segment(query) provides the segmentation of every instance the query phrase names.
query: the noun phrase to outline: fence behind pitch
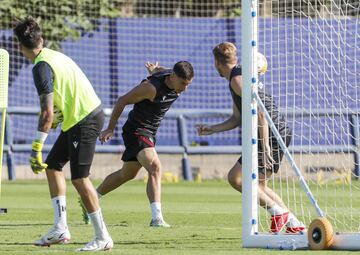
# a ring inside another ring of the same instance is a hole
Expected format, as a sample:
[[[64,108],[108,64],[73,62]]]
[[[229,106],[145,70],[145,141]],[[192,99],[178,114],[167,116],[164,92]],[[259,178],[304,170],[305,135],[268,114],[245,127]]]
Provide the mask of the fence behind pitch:
[[[147,61],[158,61],[163,65],[171,67],[178,60],[188,60],[194,64],[196,76],[188,91],[178,99],[173,108],[181,109],[230,109],[232,104],[226,80],[220,78],[214,68],[211,50],[218,43],[224,41],[234,42],[239,47],[239,57],[241,52],[241,19],[234,16],[239,7],[238,1],[224,1],[223,5],[211,1],[193,6],[181,6],[174,8],[175,1],[168,1],[168,5],[155,1],[138,4],[129,18],[99,19],[99,29],[83,36],[78,40],[66,40],[61,43],[62,51],[74,59],[90,78],[105,107],[112,107],[117,97],[139,83],[147,75],[143,64]],[[355,114],[359,108],[358,87],[359,54],[358,17],[355,12],[344,19],[338,19],[334,16],[323,19],[312,19],[310,14],[297,15],[284,13],[271,16],[271,11],[261,8],[262,16],[259,21],[260,33],[260,50],[268,57],[269,71],[264,77],[265,89],[272,94],[281,108],[291,112],[289,122],[294,132],[293,145],[301,146],[305,149],[314,146],[332,147],[353,144],[358,142],[351,131],[357,128],[346,118],[353,117],[355,122],[360,118]],[[18,52],[10,30],[1,30],[0,34],[2,46],[8,49],[11,55],[9,106],[37,106],[38,98],[32,82],[31,66]],[[208,137],[198,137],[194,130],[195,120],[188,120],[189,142],[217,145],[241,145],[240,131],[236,130]],[[27,144],[31,142],[37,124],[35,116],[16,116],[12,118],[14,141],[18,144]],[[158,145],[179,145],[176,121],[168,119],[163,122],[159,132]],[[329,110],[328,114],[315,116],[301,115],[301,111],[314,112],[315,108]],[[61,15],[62,9],[50,9],[49,15]],[[338,111],[348,110],[353,115],[339,116]],[[19,162],[27,162],[27,155],[18,158]],[[52,143],[55,136],[51,136],[47,143]],[[120,6],[122,1],[112,1]],[[123,142],[119,138],[114,144]],[[28,14],[37,17],[36,12]],[[10,24],[10,20],[4,21]]]

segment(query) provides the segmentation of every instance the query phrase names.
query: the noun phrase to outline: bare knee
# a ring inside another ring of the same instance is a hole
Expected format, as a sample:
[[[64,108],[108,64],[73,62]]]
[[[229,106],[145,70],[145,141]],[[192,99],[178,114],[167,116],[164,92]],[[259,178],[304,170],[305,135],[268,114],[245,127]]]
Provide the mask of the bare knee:
[[[92,184],[88,178],[81,178],[72,180],[73,185],[76,189],[82,198],[84,196],[89,196],[94,188],[93,188]]]
[[[267,186],[267,180],[265,175],[261,173],[259,173],[259,177],[258,186],[260,190],[261,188],[261,191],[266,192]]]
[[[242,190],[242,184],[241,175],[238,174],[233,172],[234,171],[230,171],[228,174],[228,181],[231,186],[235,189],[241,192]]]
[[[266,183],[262,181],[259,180],[258,185],[258,193],[260,197],[262,194],[266,194]]]
[[[81,178],[77,179],[72,179],[71,181],[73,185],[77,190],[82,189],[83,189],[85,185],[85,181],[84,178]]]
[[[131,172],[127,174],[126,177],[127,180],[131,180],[135,178],[137,174],[137,172]]]
[[[113,174],[115,175],[110,175],[106,178],[114,178],[120,181],[127,181],[131,180],[135,178],[137,174],[137,171],[126,171],[122,169],[120,169]]]
[[[259,188],[263,190],[264,191],[265,191],[267,186],[266,187],[266,182],[262,180],[259,180],[258,184]]]
[[[153,162],[149,165],[149,166],[147,170],[149,174],[149,176],[158,177],[160,176],[161,178],[161,165],[159,161],[155,161]]]

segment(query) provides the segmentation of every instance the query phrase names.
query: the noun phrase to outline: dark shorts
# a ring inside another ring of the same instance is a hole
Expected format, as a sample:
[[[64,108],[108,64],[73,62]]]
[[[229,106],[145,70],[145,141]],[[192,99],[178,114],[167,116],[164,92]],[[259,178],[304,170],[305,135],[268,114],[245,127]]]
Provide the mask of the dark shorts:
[[[280,145],[274,135],[270,132],[271,139],[270,144],[272,155],[273,158],[275,162],[272,166],[272,169],[267,170],[273,173],[277,173],[280,167],[280,164],[283,157],[284,153],[280,146]],[[266,175],[266,170],[264,166],[263,159],[263,155],[262,142],[259,138],[258,143],[258,169],[259,173]],[[281,133],[282,138],[286,145],[286,147],[288,147],[291,141],[292,137],[292,133],[290,129],[286,129],[286,131],[284,130],[280,130],[280,135]],[[241,165],[242,163],[242,157],[240,157],[238,161]]]
[[[123,132],[122,135],[124,143],[125,149],[125,150],[122,156],[122,159],[124,162],[129,161],[138,161],[137,158],[138,153],[142,150],[146,148],[148,148],[155,147],[156,141],[156,139],[154,135],[153,135],[149,132],[145,130],[142,130],[130,128],[127,127],[126,123],[123,128]]]
[[[48,169],[53,169],[58,171],[62,171],[62,169],[67,162],[70,161],[71,176],[71,180],[88,177],[89,175],[90,169],[95,151],[96,141],[103,127],[104,121],[104,113],[101,108],[96,110],[87,117],[74,126],[66,132],[61,132],[54,145],[48,155],[46,161],[48,165]]]

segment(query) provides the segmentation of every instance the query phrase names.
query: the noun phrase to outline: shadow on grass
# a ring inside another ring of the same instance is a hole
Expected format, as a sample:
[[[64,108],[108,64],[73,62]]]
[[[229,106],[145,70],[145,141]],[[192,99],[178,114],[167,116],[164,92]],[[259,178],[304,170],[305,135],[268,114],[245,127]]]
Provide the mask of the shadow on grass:
[[[23,227],[40,226],[51,226],[54,224],[46,223],[15,223],[11,224],[0,224],[0,228],[3,229],[3,227]]]

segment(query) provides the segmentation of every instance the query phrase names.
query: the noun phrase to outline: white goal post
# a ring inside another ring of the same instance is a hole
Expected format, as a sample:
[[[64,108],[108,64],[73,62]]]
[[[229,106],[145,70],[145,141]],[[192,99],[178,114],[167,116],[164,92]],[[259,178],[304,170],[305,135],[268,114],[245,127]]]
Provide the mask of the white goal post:
[[[258,153],[257,136],[258,130],[257,115],[258,109],[266,112],[266,117],[273,134],[278,135],[276,139],[281,139],[270,116],[257,93],[259,82],[257,70],[257,51],[262,53],[269,59],[271,72],[269,79],[265,74],[264,89],[275,96],[275,101],[279,102],[285,114],[292,116],[290,125],[294,130],[293,138],[301,145],[296,146],[295,142],[284,152],[287,164],[281,176],[273,177],[269,180],[272,186],[286,202],[287,206],[293,207],[307,225],[316,217],[328,217],[334,228],[334,243],[331,249],[360,250],[359,215],[359,205],[356,201],[359,188],[358,173],[353,169],[347,172],[346,161],[354,155],[355,159],[355,170],[359,168],[356,158],[359,142],[357,135],[359,131],[359,95],[360,41],[359,4],[354,1],[313,1],[309,0],[275,1],[242,0],[241,47],[241,61],[243,73],[242,112],[242,147],[243,189],[242,226],[243,246],[249,248],[293,249],[305,249],[309,247],[307,232],[299,234],[270,234],[263,222],[266,215],[258,204]],[[340,158],[334,163],[330,160],[321,161],[321,158]],[[295,117],[297,111],[304,112],[299,119]],[[291,155],[295,150],[298,155],[296,160]],[[276,88],[275,84],[288,87]],[[284,150],[285,142],[279,141]],[[340,177],[343,170],[347,177]],[[349,196],[345,203],[342,196]],[[261,18],[259,14],[260,4],[262,13]],[[278,31],[270,31],[266,29],[278,29]],[[292,85],[298,86],[292,91]],[[309,167],[305,168],[305,159]],[[331,176],[323,179],[323,175]],[[318,108],[323,108],[323,114]]]
[[[8,104],[8,86],[9,64],[9,55],[7,51],[3,49],[0,48],[0,109],[1,113],[0,136],[0,200],[1,198],[1,189],[2,177],[3,155],[3,151],[5,132],[5,127],[6,111]],[[0,214],[4,213],[8,213],[6,208],[0,208]]]

